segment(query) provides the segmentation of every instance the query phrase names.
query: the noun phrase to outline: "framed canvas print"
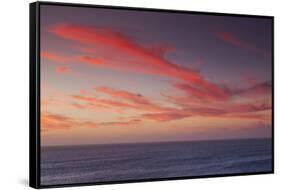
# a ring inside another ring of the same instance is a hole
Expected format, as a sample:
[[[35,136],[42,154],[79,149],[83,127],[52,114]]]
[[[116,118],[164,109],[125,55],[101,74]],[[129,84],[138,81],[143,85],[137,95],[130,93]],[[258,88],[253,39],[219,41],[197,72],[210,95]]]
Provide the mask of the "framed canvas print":
[[[273,124],[273,17],[269,16],[244,15],[138,8],[45,2],[30,3],[30,186],[35,188],[133,182],[225,176],[274,173]]]

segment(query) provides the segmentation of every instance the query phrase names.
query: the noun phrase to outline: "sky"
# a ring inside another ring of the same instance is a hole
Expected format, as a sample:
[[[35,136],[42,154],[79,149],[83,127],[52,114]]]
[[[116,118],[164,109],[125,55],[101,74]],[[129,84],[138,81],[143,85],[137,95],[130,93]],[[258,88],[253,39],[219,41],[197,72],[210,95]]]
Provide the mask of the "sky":
[[[41,142],[42,146],[57,145],[102,144],[171,141],[215,140],[224,139],[270,138],[272,125],[272,42],[271,19],[262,17],[241,17],[142,11],[47,5],[41,5],[40,29],[41,95]]]

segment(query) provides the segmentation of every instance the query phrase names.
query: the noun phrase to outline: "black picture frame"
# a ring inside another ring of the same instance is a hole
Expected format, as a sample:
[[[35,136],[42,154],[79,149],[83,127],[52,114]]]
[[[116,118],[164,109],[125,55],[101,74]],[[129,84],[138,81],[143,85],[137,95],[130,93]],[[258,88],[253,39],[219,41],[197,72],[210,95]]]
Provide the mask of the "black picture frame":
[[[183,10],[172,10],[149,8],[124,7],[116,6],[93,5],[89,4],[64,3],[54,2],[35,2],[30,4],[29,12],[30,18],[29,17],[30,37],[30,72],[29,83],[30,87],[29,106],[30,111],[29,114],[29,122],[30,124],[29,133],[29,183],[30,187],[37,188],[69,187],[76,186],[86,186],[91,185],[112,184],[126,183],[143,182],[147,182],[169,180],[178,180],[198,178],[223,177],[230,176],[239,176],[263,174],[274,174],[274,17],[272,16],[251,15],[243,14],[234,14],[210,12],[189,11]],[[272,170],[264,172],[237,173],[233,174],[213,175],[193,176],[187,176],[166,178],[135,180],[116,181],[106,182],[80,183],[74,184],[44,185],[40,185],[40,112],[40,5],[50,5],[74,7],[86,7],[125,10],[145,11],[152,12],[178,13],[187,14],[209,15],[226,16],[230,17],[263,18],[271,20],[272,34],[272,50],[271,54],[272,58],[272,129]]]

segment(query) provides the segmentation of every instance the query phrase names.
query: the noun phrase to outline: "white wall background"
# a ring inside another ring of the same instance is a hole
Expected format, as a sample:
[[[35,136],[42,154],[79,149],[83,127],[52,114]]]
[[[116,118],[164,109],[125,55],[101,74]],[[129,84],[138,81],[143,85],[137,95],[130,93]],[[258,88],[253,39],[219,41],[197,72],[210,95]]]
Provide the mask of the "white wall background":
[[[29,50],[29,29],[28,10],[30,1],[18,0],[1,1],[0,8],[0,82],[0,168],[0,189],[9,190],[28,189],[28,104]],[[66,2],[73,2],[93,4],[100,4],[126,6],[189,10],[196,11],[203,11],[250,14],[269,15],[275,16],[275,119],[275,157],[276,173],[273,175],[266,175],[218,178],[185,180],[140,183],[81,187],[76,187],[71,189],[82,189],[111,190],[118,189],[123,190],[164,189],[214,189],[218,190],[223,189],[235,190],[240,189],[276,189],[281,185],[280,156],[281,137],[279,127],[281,123],[280,111],[281,101],[281,91],[280,86],[281,74],[280,60],[281,11],[280,12],[281,2],[277,0],[234,0],[230,1],[220,0],[149,0],[69,0]]]

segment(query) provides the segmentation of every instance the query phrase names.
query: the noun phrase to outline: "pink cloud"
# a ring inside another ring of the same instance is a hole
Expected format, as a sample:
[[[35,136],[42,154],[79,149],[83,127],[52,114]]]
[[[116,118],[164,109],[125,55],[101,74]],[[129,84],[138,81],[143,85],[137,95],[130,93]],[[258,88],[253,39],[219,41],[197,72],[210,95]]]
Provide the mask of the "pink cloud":
[[[128,121],[122,121],[106,122],[102,122],[98,124],[100,127],[107,126],[112,126],[110,127],[114,126],[123,127],[130,126],[128,127],[133,126],[135,126],[141,123],[141,120],[139,119],[132,119]]]
[[[271,97],[272,86],[270,81],[264,81],[266,82],[256,83],[251,86],[247,88],[229,88],[229,87],[225,85],[221,87],[221,91],[213,92],[208,91],[204,88],[192,86],[188,84],[184,83],[180,83],[174,84],[175,88],[179,89],[189,96],[190,97],[186,97],[178,98],[179,101],[189,102],[187,103],[192,104],[201,104],[203,100],[203,102],[226,102],[230,101],[234,98],[245,98],[250,100],[255,99],[262,98],[260,97],[269,98]],[[171,99],[171,97],[169,98],[166,94],[166,98]]]
[[[82,102],[92,108],[111,109],[116,111],[125,109],[150,112],[161,111],[169,111],[174,109],[166,107],[165,107],[158,104],[152,101],[140,94],[130,92],[123,90],[118,90],[108,87],[103,87],[105,86],[101,87],[94,88],[95,91],[100,93],[109,95],[112,98],[101,98],[91,94],[80,93],[80,95],[72,95],[71,97]],[[76,105],[76,107],[82,107],[77,105]]]
[[[210,91],[200,86],[192,86],[188,84],[175,84],[175,87],[183,91],[188,95],[190,95],[201,100],[208,101],[227,101],[228,97],[229,99],[229,94],[225,91],[223,89]]]
[[[176,111],[176,110],[172,112],[153,113],[148,114],[144,114],[140,117],[142,118],[156,121],[160,122],[167,121],[177,120],[189,117],[192,116],[188,113],[185,113],[185,111]]]
[[[270,81],[265,81],[267,82],[257,83],[256,83],[250,87],[245,89],[237,89],[232,92],[232,94],[241,97],[251,98],[262,97],[269,98],[271,97],[272,89],[272,85]]]
[[[100,59],[87,56],[80,56],[79,59],[80,62],[82,62],[92,65],[96,65],[105,64],[103,63],[105,62]]]
[[[91,128],[96,127],[96,124],[92,122],[88,121],[82,121],[75,119],[74,118],[58,114],[54,114],[46,112],[41,112],[41,129],[42,131],[46,131],[48,132],[54,130],[68,129],[79,126],[80,127],[89,127]]]
[[[80,127],[78,128],[84,127],[88,128],[105,127],[119,127],[128,126],[135,126],[143,122],[139,119],[133,119],[126,121],[115,121],[101,122],[95,123],[91,121],[87,120],[81,120],[77,119],[67,116],[45,112],[41,112],[41,131],[45,133],[48,132],[59,130],[65,130]]]
[[[156,51],[151,51],[151,48],[144,47],[132,39],[121,33],[107,28],[100,28],[91,26],[75,25],[60,24],[52,27],[49,31],[59,37],[86,45],[93,45],[97,47],[102,47],[113,48],[115,53],[119,52],[121,55],[132,57],[135,59],[128,63],[128,61],[114,62],[114,64],[109,61],[101,61],[101,60],[91,56],[81,56],[79,61],[101,67],[132,72],[140,72],[146,74],[151,74],[164,76],[184,81],[190,85],[199,86],[209,92],[214,93],[222,94],[223,90],[218,86],[209,81],[205,80],[199,72],[189,68],[181,67],[164,58],[164,53],[171,51],[171,48],[161,47],[156,48]]]
[[[95,88],[96,91],[102,93],[107,94],[113,97],[122,99],[123,100],[130,102],[136,105],[137,106],[141,106],[145,108],[154,110],[163,109],[163,108],[155,103],[154,103],[147,98],[140,94],[136,93],[129,92],[124,90],[117,90],[112,88],[106,87],[102,86],[104,87],[101,87]]]
[[[65,63],[69,61],[72,61],[73,58],[72,57],[62,56],[52,52],[45,51],[41,51],[41,58],[43,58],[53,61],[63,63]]]
[[[74,95],[71,97],[79,101],[75,106],[80,109],[92,108],[110,111],[133,110],[139,112],[135,118],[142,119],[152,120],[157,122],[177,120],[195,116],[230,117],[235,118],[254,119],[259,120],[259,116],[261,116],[260,111],[270,111],[271,107],[271,102],[261,99],[248,101],[244,103],[239,103],[232,100],[233,94],[229,93],[227,101],[220,101],[212,96],[206,95],[202,95],[201,98],[205,98],[209,102],[205,102],[200,100],[195,100],[193,96],[189,101],[187,97],[180,97],[178,98],[167,96],[168,102],[175,104],[179,108],[163,106],[152,101],[140,94],[130,92],[123,90],[118,90],[108,87],[103,86],[101,87],[95,87],[94,90],[99,93],[108,95],[112,98],[105,99],[92,95],[79,94],[81,95]],[[197,93],[195,97],[199,97]]]
[[[220,31],[216,33],[216,36],[220,39],[226,42],[241,48],[249,50],[254,52],[259,53],[266,55],[269,53],[260,48],[256,47],[255,46],[243,41],[233,34],[228,32],[227,32]]]
[[[69,73],[70,72],[70,68],[65,66],[57,66],[55,69],[57,73],[62,74]]]

